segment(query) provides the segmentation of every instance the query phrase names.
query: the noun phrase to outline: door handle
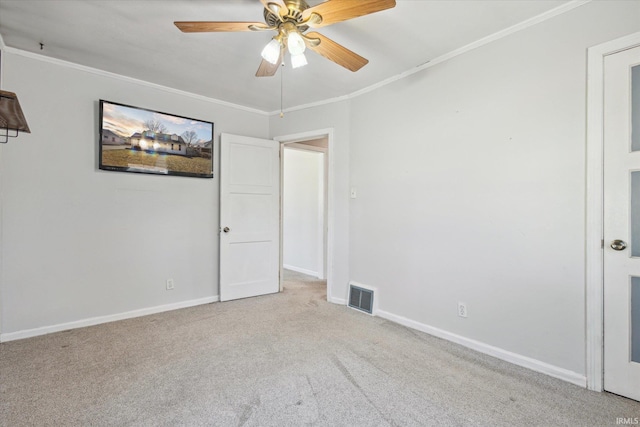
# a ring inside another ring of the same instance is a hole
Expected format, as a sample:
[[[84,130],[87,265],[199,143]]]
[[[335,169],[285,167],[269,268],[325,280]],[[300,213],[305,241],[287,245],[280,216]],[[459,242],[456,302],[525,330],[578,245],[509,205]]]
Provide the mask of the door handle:
[[[223,230],[224,233],[228,233],[230,230],[230,228],[228,227],[224,227]]]
[[[621,240],[617,239],[613,241],[612,240],[610,247],[615,250],[617,251],[621,251],[627,248],[627,243]]]

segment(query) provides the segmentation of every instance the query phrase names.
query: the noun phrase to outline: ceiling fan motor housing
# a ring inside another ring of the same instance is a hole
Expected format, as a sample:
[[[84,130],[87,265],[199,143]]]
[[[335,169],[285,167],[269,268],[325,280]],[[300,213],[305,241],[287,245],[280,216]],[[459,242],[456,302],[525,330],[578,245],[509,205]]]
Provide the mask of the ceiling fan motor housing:
[[[287,13],[278,15],[272,7],[265,8],[263,13],[265,21],[268,26],[277,28],[284,22],[291,22],[297,26],[300,32],[306,31],[309,27],[306,25],[300,25],[303,21],[303,17],[302,15],[303,11],[309,8],[308,4],[303,0],[284,0],[284,2],[287,7]],[[274,9],[278,10],[280,6],[274,3],[273,4],[277,7]]]

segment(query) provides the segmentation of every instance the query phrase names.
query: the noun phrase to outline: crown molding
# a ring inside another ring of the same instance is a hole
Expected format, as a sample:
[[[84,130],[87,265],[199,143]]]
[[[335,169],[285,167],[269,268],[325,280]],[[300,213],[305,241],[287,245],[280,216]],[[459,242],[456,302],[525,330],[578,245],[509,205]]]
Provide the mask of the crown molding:
[[[105,77],[119,80],[167,92],[173,94],[188,97],[199,100],[264,116],[268,114],[266,111],[261,110],[212,98],[173,88],[130,77],[86,66],[71,62],[58,59],[11,47],[5,46],[3,51],[25,57],[89,73]]]
[[[283,112],[291,112],[310,108],[354,98],[395,82],[436,65],[447,61],[465,53],[483,46],[548,20],[591,2],[593,0],[572,0],[562,5],[497,32],[435,58],[416,67],[344,96],[329,99],[293,107],[283,110]],[[268,113],[270,116],[280,114],[280,111],[273,111]]]
[[[593,0],[572,0],[562,5],[512,26],[442,55],[411,69],[349,94],[319,101],[270,112],[192,93],[98,69],[6,46],[0,34],[0,48],[5,52],[51,63],[98,75],[149,87],[178,95],[192,98],[256,114],[270,116],[307,109],[348,100],[370,92],[385,86],[468,52],[513,34],[570,11],[591,2]]]

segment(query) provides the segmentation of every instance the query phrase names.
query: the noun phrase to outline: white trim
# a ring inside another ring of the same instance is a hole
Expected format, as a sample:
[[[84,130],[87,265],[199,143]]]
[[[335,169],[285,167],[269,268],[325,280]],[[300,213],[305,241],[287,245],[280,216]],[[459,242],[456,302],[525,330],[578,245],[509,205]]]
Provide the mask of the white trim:
[[[308,275],[318,278],[319,276],[318,272],[301,268],[286,264],[283,264],[283,268],[297,272]]]
[[[588,49],[587,88],[587,165],[586,188],[586,268],[585,272],[586,286],[586,376],[588,389],[596,391],[604,391],[603,376],[604,371],[603,358],[604,309],[603,300],[604,285],[603,270],[603,250],[602,245],[603,237],[603,158],[604,142],[603,138],[604,122],[603,114],[604,94],[604,57],[640,45],[640,33],[635,33]]]
[[[382,87],[449,60],[465,53],[493,42],[570,11],[585,4],[589,3],[593,0],[573,0],[507,28],[480,39],[457,49],[453,50],[411,69],[354,92],[349,94],[333,98],[288,108],[281,111],[279,110],[267,113],[271,116],[285,112],[283,113],[306,109],[351,99]]]
[[[327,148],[310,145],[308,145],[303,142],[301,143],[287,143],[285,144],[287,149],[302,151],[309,151],[325,153],[327,152]]]
[[[382,310],[378,310],[377,316],[426,333],[461,345],[471,349],[528,369],[548,375],[568,382],[580,386],[585,387],[586,383],[586,378],[584,375],[515,353],[474,340],[442,330],[438,328],[417,322]]]
[[[261,115],[268,115],[265,111],[225,101],[220,100],[165,86],[130,77],[66,61],[22,50],[10,47],[3,49],[7,52],[32,59],[50,63],[61,66],[101,76],[115,79],[167,92],[172,94],[191,98],[220,105],[223,106]]]
[[[327,197],[327,250],[325,259],[327,287],[327,301],[333,303],[345,305],[347,300],[338,299],[332,297],[332,289],[335,282],[333,268],[333,260],[335,236],[335,190],[334,173],[335,165],[334,132],[333,128],[326,128],[317,130],[274,137],[273,139],[281,143],[281,147],[285,144],[327,137],[328,172],[326,178],[328,188]],[[282,244],[281,246],[281,260],[282,258]],[[282,221],[280,227],[282,232]]]
[[[0,334],[0,342],[5,342],[27,338],[68,330],[101,324],[116,321],[133,318],[185,308],[211,303],[219,301],[219,296],[208,297],[141,309],[110,315],[101,316],[75,321],[60,324],[25,330],[10,333]]]
[[[353,94],[349,94],[341,96],[327,99],[314,102],[291,107],[280,110],[272,111],[266,113],[270,116],[278,115],[282,112],[283,113],[287,113],[302,110],[324,105],[331,104],[347,100],[353,98]]]

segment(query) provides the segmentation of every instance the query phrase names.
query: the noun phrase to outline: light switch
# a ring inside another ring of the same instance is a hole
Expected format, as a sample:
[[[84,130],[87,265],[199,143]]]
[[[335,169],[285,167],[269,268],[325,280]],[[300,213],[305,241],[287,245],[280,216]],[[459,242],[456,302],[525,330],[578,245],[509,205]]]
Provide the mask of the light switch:
[[[357,195],[357,191],[355,187],[352,187],[351,190],[350,195],[351,199],[356,199]]]

